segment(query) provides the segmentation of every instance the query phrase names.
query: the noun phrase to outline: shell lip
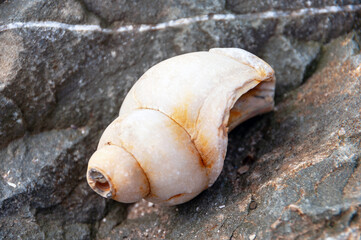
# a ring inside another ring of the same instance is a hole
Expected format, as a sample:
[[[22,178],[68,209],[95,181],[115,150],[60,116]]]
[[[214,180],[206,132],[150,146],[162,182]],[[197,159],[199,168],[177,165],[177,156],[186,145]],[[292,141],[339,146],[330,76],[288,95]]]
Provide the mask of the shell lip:
[[[95,167],[90,167],[87,172],[87,180],[89,185],[94,191],[100,195],[105,198],[110,199],[114,198],[115,194],[115,189],[110,177],[105,173],[102,170]]]

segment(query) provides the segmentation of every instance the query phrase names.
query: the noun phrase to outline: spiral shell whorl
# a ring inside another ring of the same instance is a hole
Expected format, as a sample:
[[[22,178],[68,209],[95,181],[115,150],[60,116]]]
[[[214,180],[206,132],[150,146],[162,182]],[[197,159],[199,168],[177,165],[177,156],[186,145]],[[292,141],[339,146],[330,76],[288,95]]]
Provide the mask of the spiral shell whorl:
[[[108,126],[103,135],[99,143],[100,150],[109,144],[121,146],[128,151],[132,155],[146,175],[149,185],[149,193],[145,198],[153,202],[168,204],[177,204],[180,200],[192,198],[197,195],[207,187],[208,181],[202,160],[188,134],[185,130],[171,119],[159,111],[146,109],[141,109],[132,112],[124,118],[119,117]]]
[[[137,201],[142,198],[157,203],[173,205],[188,201],[213,184],[221,172],[226,152],[228,127],[232,128],[251,117],[271,110],[273,106],[274,82],[274,72],[269,65],[257,57],[243,50],[237,49],[211,49],[210,52],[199,52],[181,55],[162,62],[149,69],[137,82],[130,91],[124,101],[118,118],[109,125],[101,137],[97,150],[89,161],[88,176],[89,185],[99,194],[106,197],[101,184],[96,185],[99,175],[102,182],[105,178],[110,187],[113,199],[123,202]],[[130,170],[121,170],[124,166]]]

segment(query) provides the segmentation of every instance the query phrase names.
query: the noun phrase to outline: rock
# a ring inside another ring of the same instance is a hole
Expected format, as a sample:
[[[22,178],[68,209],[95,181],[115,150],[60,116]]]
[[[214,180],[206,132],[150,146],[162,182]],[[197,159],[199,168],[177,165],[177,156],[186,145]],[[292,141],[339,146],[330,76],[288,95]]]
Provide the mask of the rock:
[[[126,209],[123,205],[118,203],[114,201],[112,201],[112,202],[109,206],[109,211],[105,217],[100,221],[99,226],[96,233],[96,238],[101,239],[102,239],[106,238],[111,230],[122,222],[127,218],[127,213]]]
[[[229,146],[224,169],[220,177],[214,185],[195,199],[183,205],[172,207],[149,206],[144,202],[130,209],[127,219],[112,230],[108,236],[112,239],[130,238],[201,239],[271,239],[284,238],[291,239],[300,238],[314,239],[325,238],[342,239],[346,238],[357,239],[360,234],[361,193],[360,162],[361,152],[360,148],[361,124],[359,120],[361,112],[360,105],[361,74],[360,69],[361,60],[359,37],[353,33],[334,41],[324,47],[317,70],[302,86],[291,92],[277,104],[275,112],[250,120],[233,131],[229,137]],[[249,166],[249,170],[241,175],[236,170],[243,166]]]
[[[60,131],[45,132],[31,136],[26,136],[20,140],[14,141],[1,151],[0,164],[0,174],[2,178],[0,182],[0,224],[6,229],[5,236],[11,238],[24,237],[34,239],[60,239],[71,231],[75,234],[72,238],[81,239],[88,239],[91,231],[90,224],[100,220],[106,213],[106,199],[99,198],[87,185],[84,174],[86,170],[86,159],[90,157],[85,144],[89,135],[89,129],[68,129]],[[76,232],[76,228],[83,229],[82,232]],[[19,223],[19,218],[25,219]],[[32,236],[35,231],[37,235]]]
[[[255,13],[264,11],[281,10],[292,11],[296,11],[303,8],[322,8],[332,6],[338,6],[353,5],[361,2],[358,0],[347,0],[339,1],[341,0],[333,1],[335,0],[314,1],[292,0],[273,0],[261,1],[259,0],[255,1],[233,0],[226,0],[225,8],[236,13],[251,13],[249,12]]]
[[[69,129],[68,130],[44,132],[33,136],[26,136],[20,140],[14,141],[6,148],[1,151],[0,158],[0,173],[3,181],[0,186],[1,192],[0,204],[2,211],[9,212],[16,210],[19,205],[17,198],[23,198],[22,194],[26,194],[29,198],[30,204],[42,208],[49,207],[61,202],[74,186],[79,174],[82,169],[85,170],[85,164],[82,159],[86,156],[85,146],[77,145],[89,134],[86,128],[77,130]],[[35,192],[35,196],[31,196],[31,192]],[[10,205],[13,201],[14,206]]]
[[[17,210],[17,214],[5,216],[4,217],[3,212],[0,216],[0,238],[3,239],[45,239],[44,233],[41,230],[39,226],[36,221],[33,211],[31,211],[29,206],[25,206]]]
[[[308,42],[292,41],[283,36],[278,36],[270,39],[265,46],[264,50],[263,59],[271,65],[275,71],[277,81],[276,84],[276,94],[279,95],[297,87],[301,85],[303,81],[311,75],[317,66],[317,62],[320,51],[321,44],[318,42],[314,42],[310,41]]]
[[[342,13],[337,13],[330,16],[325,15],[303,16],[293,19],[284,26],[283,33],[286,36],[291,36],[295,38],[300,40],[315,41],[328,41],[348,31],[346,29],[358,28],[355,26],[355,15],[352,13],[340,12]]]
[[[5,32],[0,35],[0,40],[2,44],[0,46],[1,55],[0,56],[0,63],[2,67],[2,71],[0,73],[0,89],[3,90],[9,81],[10,83],[14,77],[15,77],[21,66],[19,59],[20,52],[23,50],[23,45],[22,38],[15,34],[11,32]]]
[[[91,229],[89,225],[88,224],[84,224],[78,223],[77,224],[73,224],[65,226],[64,233],[65,231],[65,239],[73,239],[86,240],[91,238]],[[54,239],[53,237],[52,239]]]
[[[357,83],[351,73],[358,75],[356,67],[345,63],[359,64],[359,39],[355,33],[324,46],[332,39],[359,27],[360,21],[360,1],[309,1],[311,5],[304,5],[305,1],[245,1],[211,1],[194,2],[184,1],[120,1],[107,2],[66,0],[62,1],[16,0],[0,2],[0,238],[53,239],[71,238],[82,239],[136,237],[197,238],[213,238],[243,235],[249,238],[286,236],[286,230],[304,237],[301,227],[312,229],[306,237],[314,238],[322,233],[340,237],[346,234],[345,225],[354,230],[359,221],[359,169],[356,165],[359,154],[356,141],[359,137],[357,115]],[[225,170],[214,186],[189,203],[173,208],[164,208],[143,202],[131,205],[118,204],[101,198],[88,188],[84,178],[87,161],[95,149],[101,132],[116,116],[126,94],[137,79],[151,66],[167,58],[187,52],[205,50],[214,47],[241,47],[265,58],[277,71],[277,111],[245,123],[231,134]],[[356,4],[352,7],[336,7],[338,11],[332,11],[334,5]],[[335,226],[334,230],[324,228],[328,224]],[[247,165],[247,171],[236,171]],[[297,177],[287,178],[293,172]],[[347,94],[340,87],[348,90]]]
[[[96,23],[100,21],[95,20],[94,15],[87,13],[80,2],[75,0],[67,0],[61,1],[49,0],[51,1],[35,0],[31,1],[25,0],[21,0],[9,1],[5,0],[5,1],[0,2],[0,24],[11,22],[24,21],[59,21],[67,23],[84,23],[85,21],[90,22]]]
[[[121,0],[109,1],[105,2],[100,0],[84,0],[84,3],[87,9],[99,16],[109,24],[118,21],[125,23],[150,24],[154,24],[179,18],[190,17],[197,15],[219,12],[223,11],[224,5],[223,1],[217,0],[216,1],[208,0],[195,2],[182,0],[168,1],[164,0],[156,1],[147,0],[143,1],[139,0],[131,1]]]
[[[10,32],[5,32],[0,35],[0,53],[0,64],[1,68],[0,75],[0,92],[11,82],[12,82],[21,67],[21,62],[20,64],[19,57],[20,53],[23,49],[23,45],[22,40],[19,36]],[[26,127],[23,118],[22,113],[18,106],[10,99],[6,97],[1,93],[0,94],[0,147],[4,147],[7,143],[16,138],[22,136],[25,132]]]
[[[0,94],[0,115],[2,116],[0,119],[0,143],[1,143],[0,147],[2,147],[9,141],[23,135],[25,131],[25,128],[24,123],[22,118],[22,114],[20,110],[14,103],[14,102]]]
[[[327,41],[336,37],[354,27],[357,16],[354,13],[345,11],[335,12],[331,15],[325,14],[311,14],[318,11],[329,10],[333,7],[339,10],[343,7],[347,8],[348,5],[360,4],[359,0],[339,1],[328,0],[324,1],[307,1],[299,0],[293,1],[275,0],[263,1],[259,0],[255,1],[231,0],[226,0],[226,9],[239,14],[255,13],[270,12],[277,15],[277,14],[288,13],[282,21],[285,23],[278,31],[282,31],[283,35],[301,40]],[[308,11],[308,14],[299,14],[303,11]],[[291,20],[288,16],[293,14],[295,16]]]
[[[45,239],[63,239],[65,235],[65,239],[89,239],[91,236],[94,223],[100,221],[107,213],[106,200],[99,197],[92,192],[87,185],[86,181],[82,181],[79,185],[75,187],[70,194],[62,203],[51,208],[47,208],[38,210],[36,216],[37,222],[41,228],[45,235]],[[114,203],[111,205],[115,210],[117,206],[119,211],[124,210],[124,206],[118,203],[116,207]]]

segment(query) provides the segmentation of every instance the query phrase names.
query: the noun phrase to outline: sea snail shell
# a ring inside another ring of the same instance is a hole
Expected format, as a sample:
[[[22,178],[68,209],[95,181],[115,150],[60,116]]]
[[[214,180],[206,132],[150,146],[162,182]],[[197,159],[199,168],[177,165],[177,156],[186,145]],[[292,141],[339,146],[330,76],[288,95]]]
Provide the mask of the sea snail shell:
[[[86,179],[93,190],[104,197],[127,203],[136,202],[143,198],[149,201],[166,205],[173,205],[183,203],[193,198],[214,183],[222,169],[227,147],[227,132],[242,122],[252,117],[272,110],[275,85],[274,71],[266,62],[245,50],[233,48],[217,48],[204,52],[195,52],[174,57],[159,63],[148,70],[134,85],[123,102],[119,115],[105,130],[100,140],[98,148],[89,161]]]

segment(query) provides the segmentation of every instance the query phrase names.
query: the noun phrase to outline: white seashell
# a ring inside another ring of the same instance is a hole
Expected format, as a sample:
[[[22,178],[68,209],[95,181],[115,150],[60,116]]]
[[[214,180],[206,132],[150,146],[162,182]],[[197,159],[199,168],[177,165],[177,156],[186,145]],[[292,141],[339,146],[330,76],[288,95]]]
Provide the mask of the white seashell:
[[[173,57],[150,68],[134,85],[123,102],[119,116],[105,130],[100,140],[98,148],[89,161],[87,175],[88,184],[101,196],[127,203],[139,201],[143,198],[151,202],[169,205],[180,204],[192,199],[215,182],[222,169],[227,147],[227,133],[240,123],[252,117],[272,110],[275,85],[274,71],[267,63],[249,52],[234,48],[216,48],[206,52],[196,52]]]

